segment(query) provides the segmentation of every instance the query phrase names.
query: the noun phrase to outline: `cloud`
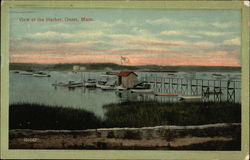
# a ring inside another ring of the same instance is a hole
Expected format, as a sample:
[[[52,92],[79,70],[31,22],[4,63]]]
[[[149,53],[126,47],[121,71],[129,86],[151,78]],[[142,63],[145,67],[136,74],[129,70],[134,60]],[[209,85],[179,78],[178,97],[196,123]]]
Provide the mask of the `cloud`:
[[[83,52],[89,52],[91,47],[97,44],[101,44],[103,42],[95,41],[82,41],[80,42],[71,42],[53,43],[26,43],[11,47],[10,50],[12,52],[19,53],[17,54],[29,53],[31,54],[35,52],[37,53],[38,52],[44,54],[48,54],[63,55],[67,54],[71,55],[80,54]]]
[[[132,32],[139,34],[148,34],[150,33],[146,30],[141,28],[135,27],[133,27],[132,30]]]
[[[202,47],[213,47],[217,45],[216,43],[207,41],[201,41],[203,42],[198,42],[194,43],[195,46]]]
[[[104,35],[104,33],[100,31],[81,32],[69,33],[63,33],[51,31],[46,31],[48,32],[39,32],[31,34],[27,34],[27,37],[31,38],[42,39],[74,39],[74,40],[86,38],[95,38],[100,37]]]
[[[223,43],[223,44],[228,45],[235,45],[239,46],[241,43],[241,41],[239,37],[237,37],[229,40],[225,40]]]
[[[143,56],[146,55],[151,54],[153,55],[157,53],[159,54],[160,52],[160,54],[171,53],[169,50],[156,48],[151,48],[147,49],[115,49],[99,50],[94,50],[100,52],[109,53],[123,55],[137,55],[139,54]]]
[[[220,28],[226,28],[236,25],[236,23],[232,22],[227,22],[223,23],[217,22],[213,22],[215,23],[211,23],[212,26]]]
[[[129,42],[127,43],[131,45],[135,45],[150,46],[180,46],[187,45],[188,43],[184,41],[169,41],[153,40],[145,40],[141,41]]]
[[[168,30],[160,32],[160,34],[165,35],[180,35],[184,33],[183,31],[175,30],[171,30],[167,31]]]
[[[212,55],[213,54],[217,56],[227,56],[228,55],[228,51],[224,50],[215,50],[217,51],[213,51]]]
[[[122,21],[124,20],[119,19],[116,21],[115,22],[113,25],[115,25],[126,24]]]
[[[46,38],[58,36],[63,34],[61,33],[50,31],[46,31],[48,32],[38,32],[33,34],[29,34],[26,36],[34,38],[37,37],[45,38],[44,37]]]
[[[231,32],[217,32],[203,31],[198,31],[200,32],[196,32],[199,34],[209,36],[215,36],[213,37],[222,36],[230,35],[233,33]]]
[[[124,25],[128,23],[126,23],[122,20],[121,19],[117,19],[117,20],[111,23],[99,20],[95,20],[90,22],[86,22],[82,23],[77,26],[73,26],[76,27],[82,27],[92,30],[93,28],[97,29],[106,30],[110,29],[110,27],[112,28],[116,27],[120,25]]]
[[[191,38],[198,39],[202,38],[202,36],[194,35],[187,35],[187,37]]]
[[[124,34],[111,34],[109,35],[108,36],[108,37],[113,39],[120,40],[130,40],[135,38],[134,35]]]
[[[146,20],[146,23],[153,24],[164,24],[170,22],[170,20],[166,18],[161,18],[159,19],[152,19]]]
[[[62,23],[57,23],[59,24],[55,24],[50,27],[59,28],[68,28],[70,26],[68,24]]]
[[[13,43],[29,43],[35,41],[33,39],[29,38],[10,38],[10,42]]]

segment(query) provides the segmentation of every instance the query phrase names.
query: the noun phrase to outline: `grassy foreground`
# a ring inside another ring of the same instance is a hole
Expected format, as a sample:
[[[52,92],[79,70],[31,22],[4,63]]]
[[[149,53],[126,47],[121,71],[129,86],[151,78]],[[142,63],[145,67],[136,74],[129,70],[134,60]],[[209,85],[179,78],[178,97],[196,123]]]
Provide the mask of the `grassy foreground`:
[[[111,104],[103,106],[106,110],[105,119],[97,118],[93,113],[80,109],[68,108],[35,104],[16,104],[10,106],[10,116],[9,149],[89,149],[136,150],[229,150],[241,150],[241,124],[240,126],[241,109],[240,104],[228,103],[202,103],[198,102],[186,103],[168,103],[146,102],[124,102],[126,103]]]
[[[103,107],[107,109],[106,118],[106,125],[114,127],[142,127],[146,126],[169,125],[197,125],[219,123],[230,123],[241,122],[241,105],[237,103],[230,103],[224,102],[220,103],[208,102],[203,103],[199,102],[165,103],[160,103],[152,101],[150,102],[126,102],[118,104],[110,104]]]
[[[10,113],[9,120],[10,126],[9,124],[10,129],[40,129],[45,130],[54,129],[58,130],[63,129],[82,129],[97,128],[101,126],[102,126],[102,124],[101,120],[92,113],[81,109],[76,109],[63,107],[53,106],[48,106],[37,104],[16,104],[10,106]]]
[[[105,119],[98,118],[93,113],[80,109],[69,108],[53,106],[48,106],[37,104],[15,104],[10,106],[9,124],[10,129],[51,129],[55,130],[66,129],[74,130],[103,128],[122,127],[144,127],[164,125],[195,125],[219,123],[241,123],[241,105],[236,103],[215,103],[211,102],[203,103],[198,102],[168,103],[146,102],[123,102],[125,103],[111,104],[103,106],[106,110]]]

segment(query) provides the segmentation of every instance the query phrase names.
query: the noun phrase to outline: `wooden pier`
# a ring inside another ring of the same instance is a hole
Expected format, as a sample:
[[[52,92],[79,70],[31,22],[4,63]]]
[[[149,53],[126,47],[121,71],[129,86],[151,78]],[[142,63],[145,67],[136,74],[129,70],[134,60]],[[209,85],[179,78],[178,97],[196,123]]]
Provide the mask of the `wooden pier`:
[[[223,101],[232,102],[240,102],[240,98],[236,99],[236,94],[240,94],[241,87],[241,81],[232,80],[210,79],[209,80],[203,79],[193,79],[169,77],[160,77],[144,76],[146,77],[141,77],[141,80],[147,83],[151,83],[152,88],[155,92],[170,93],[179,93],[182,95],[190,95],[192,96],[201,95],[203,101],[210,101],[219,102]]]

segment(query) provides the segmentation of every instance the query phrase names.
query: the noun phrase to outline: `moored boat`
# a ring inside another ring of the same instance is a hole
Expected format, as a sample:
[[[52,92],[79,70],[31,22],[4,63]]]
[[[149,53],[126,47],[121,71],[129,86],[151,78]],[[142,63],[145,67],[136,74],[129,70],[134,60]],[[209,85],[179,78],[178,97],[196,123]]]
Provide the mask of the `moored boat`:
[[[182,100],[201,100],[202,98],[202,96],[198,96],[200,95],[196,96],[178,96],[182,102]]]
[[[115,90],[116,88],[117,83],[116,79],[111,79],[107,81],[107,82],[103,85],[99,87],[103,90]]]
[[[39,73],[34,73],[33,76],[38,77],[51,77],[51,75],[46,74],[42,72],[37,72]]]
[[[168,73],[167,75],[171,77],[176,77],[177,75],[173,73]]]
[[[100,87],[102,90],[115,90],[117,88],[114,86],[104,85]]]
[[[189,79],[195,79],[196,75],[194,72],[189,72],[189,73],[184,75],[184,78]]]
[[[136,93],[153,93],[153,90],[151,89],[130,89],[131,92]]]
[[[52,86],[59,87],[66,87],[66,84],[62,82],[58,82],[60,83],[53,83]]]
[[[71,81],[69,81],[66,83],[61,82],[52,84],[52,86],[59,87],[70,87],[68,88],[82,87],[84,86],[84,83]]]
[[[122,86],[116,86],[116,89],[119,91],[127,90],[128,89]]]
[[[106,86],[104,84],[96,83],[96,87],[99,88],[104,87],[102,86]]]
[[[19,73],[21,71],[15,71],[12,73]]]
[[[118,72],[113,72],[110,71],[106,72],[106,75],[112,75],[116,76],[120,73]]]
[[[132,88],[130,88],[130,91],[136,93],[153,93],[153,89],[152,91],[150,84],[141,83],[137,85]]]
[[[222,79],[226,77],[225,75],[219,74],[212,74],[212,77],[216,79]]]
[[[89,88],[94,87],[92,88],[96,87],[96,80],[94,79],[88,79],[86,83],[85,81],[85,87],[91,87]]]
[[[107,82],[107,78],[101,75],[101,78],[97,81],[96,86],[97,88],[101,88],[103,85],[104,87]]]
[[[33,75],[33,72],[25,71],[23,71],[18,73],[21,75]]]
[[[180,94],[178,93],[166,93],[154,92],[154,95],[157,96],[178,96]]]

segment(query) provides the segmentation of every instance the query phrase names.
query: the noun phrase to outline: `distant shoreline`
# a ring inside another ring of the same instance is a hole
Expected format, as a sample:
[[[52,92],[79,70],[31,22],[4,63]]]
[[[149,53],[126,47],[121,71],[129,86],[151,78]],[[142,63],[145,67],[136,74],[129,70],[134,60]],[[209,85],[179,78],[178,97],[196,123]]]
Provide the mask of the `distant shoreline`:
[[[141,72],[174,72],[185,71],[190,72],[194,71],[199,72],[239,72],[241,71],[241,67],[224,66],[159,66],[155,65],[137,66],[122,66],[117,64],[109,63],[100,63],[80,64],[36,64],[16,63],[10,63],[9,65],[9,69],[12,70],[32,70],[36,71],[38,70],[59,71],[73,71],[73,67],[76,66],[81,67],[81,70],[75,70],[78,71],[114,71],[127,70]]]

